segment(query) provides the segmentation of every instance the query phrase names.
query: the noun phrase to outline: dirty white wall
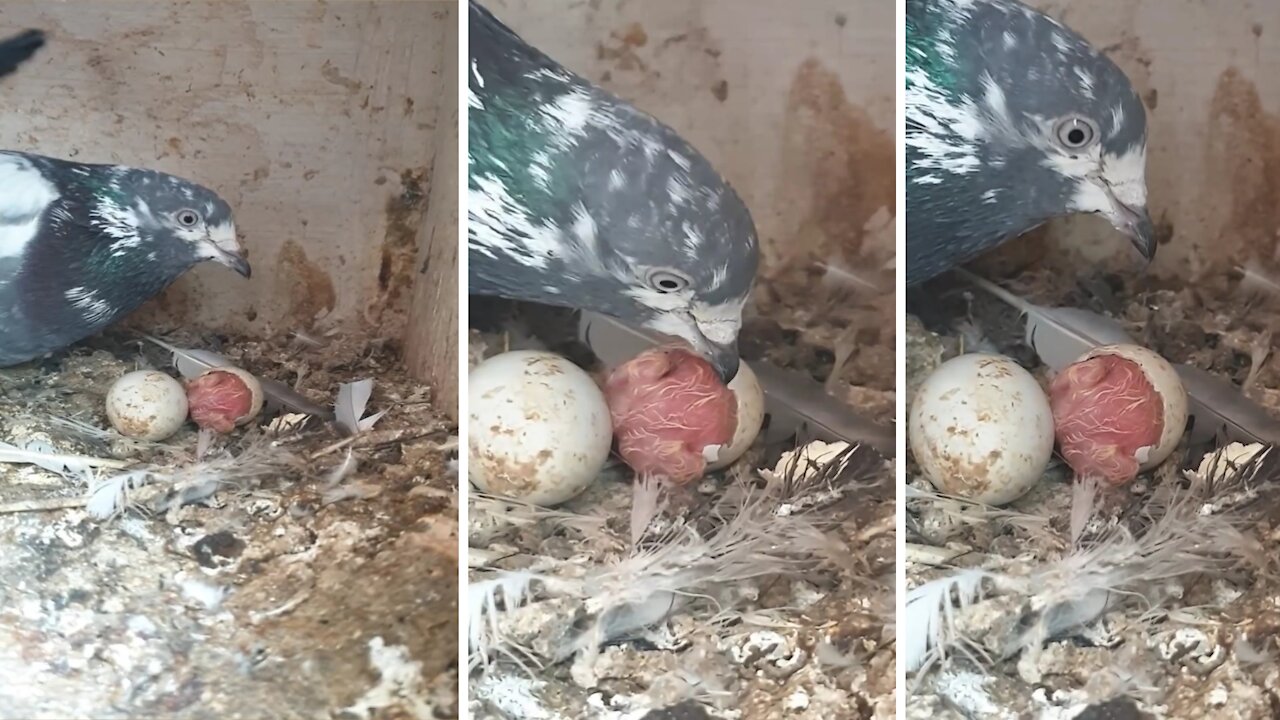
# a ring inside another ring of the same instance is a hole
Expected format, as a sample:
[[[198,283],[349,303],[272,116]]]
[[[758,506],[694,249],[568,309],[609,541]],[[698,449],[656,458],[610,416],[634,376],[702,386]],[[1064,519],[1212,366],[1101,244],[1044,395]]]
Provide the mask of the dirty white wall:
[[[848,260],[860,253],[890,260],[894,242],[895,0],[859,0],[489,0],[485,4],[503,22],[565,66],[637,105],[677,130],[703,152],[742,194],[758,226],[769,260],[781,251],[803,247],[825,255],[842,246]]]
[[[255,271],[249,282],[218,266],[205,266],[188,275],[148,310],[155,321],[252,332],[296,329],[328,309],[338,318],[391,328],[403,321],[421,217],[429,195],[432,158],[445,33],[456,33],[455,2],[277,2],[272,0],[74,1],[5,1],[0,4],[0,33],[35,27],[50,33],[47,47],[3,84],[4,112],[0,114],[0,146],[81,160],[146,166],[188,177],[216,190],[232,204]]]
[[[1108,53],[1128,74],[1147,104],[1149,125],[1148,175],[1153,216],[1168,238],[1157,254],[1155,270],[1167,276],[1186,279],[1219,273],[1250,258],[1277,259],[1277,235],[1280,231],[1280,4],[1269,0],[1208,2],[1201,0],[1035,0],[1032,4],[1051,12]],[[1138,262],[1124,238],[1110,230],[1105,221],[1090,219],[1055,223],[1051,231],[1059,254],[1085,247],[1089,256],[1132,266]]]

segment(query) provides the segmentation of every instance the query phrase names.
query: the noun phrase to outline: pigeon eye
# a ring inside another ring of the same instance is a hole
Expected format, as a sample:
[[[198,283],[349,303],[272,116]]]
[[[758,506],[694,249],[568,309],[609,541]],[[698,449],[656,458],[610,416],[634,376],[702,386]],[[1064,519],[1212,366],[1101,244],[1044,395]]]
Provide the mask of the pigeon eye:
[[[687,288],[690,284],[690,280],[686,277],[680,274],[670,270],[655,270],[648,275],[648,284],[654,289],[660,293],[667,293],[678,292]]]
[[[175,215],[175,218],[179,224],[185,227],[192,227],[196,225],[200,222],[200,214],[193,210],[186,209],[178,211]]]
[[[1096,124],[1090,119],[1080,116],[1071,116],[1060,121],[1057,125],[1054,132],[1056,140],[1062,147],[1068,150],[1080,150],[1093,145],[1099,134]]]

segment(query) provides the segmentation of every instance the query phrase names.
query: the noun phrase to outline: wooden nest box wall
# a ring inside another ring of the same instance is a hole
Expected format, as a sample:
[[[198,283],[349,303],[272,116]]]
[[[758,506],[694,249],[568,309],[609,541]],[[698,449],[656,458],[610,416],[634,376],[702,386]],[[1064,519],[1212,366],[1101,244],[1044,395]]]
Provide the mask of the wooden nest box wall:
[[[274,2],[270,0],[193,0],[162,3],[124,0],[117,2],[6,2],[0,32],[39,28],[49,34],[46,48],[4,84],[6,112],[0,115],[0,140],[5,148],[79,160],[148,167],[182,176],[215,190],[231,203],[255,272],[249,281],[212,264],[196,268],[131,319],[157,327],[188,327],[242,335],[266,336],[331,327],[399,341],[411,371],[433,386],[439,408],[457,413],[457,2]]]

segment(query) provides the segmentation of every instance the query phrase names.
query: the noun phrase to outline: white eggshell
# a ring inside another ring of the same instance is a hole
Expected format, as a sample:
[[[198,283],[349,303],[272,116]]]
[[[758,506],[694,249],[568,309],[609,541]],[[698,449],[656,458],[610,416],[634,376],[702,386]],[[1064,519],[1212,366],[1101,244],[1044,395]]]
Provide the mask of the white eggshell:
[[[1188,396],[1180,377],[1174,367],[1159,354],[1145,347],[1129,344],[1118,344],[1097,347],[1080,357],[1076,362],[1106,355],[1113,355],[1131,361],[1137,365],[1162,399],[1164,422],[1160,439],[1156,447],[1149,450],[1144,458],[1138,457],[1140,470],[1145,471],[1157,467],[1169,457],[1177,446],[1185,430],[1188,417]]]
[[[1039,481],[1052,455],[1055,439],[1055,428],[1048,397],[1032,375],[1008,357],[981,354],[965,354],[941,364],[919,387],[908,417],[908,439],[912,455],[927,478],[941,492],[992,505],[1004,505],[1022,496]]]
[[[469,415],[469,480],[482,491],[547,506],[563,503],[581,493],[595,480],[607,460],[612,442],[611,416],[603,393],[588,373],[561,356],[541,351],[514,351],[491,357],[470,371],[468,381]]]
[[[109,390],[106,400],[107,417],[116,430],[127,437],[149,441],[161,441],[173,435],[186,421],[188,413],[188,403],[185,389],[180,382],[167,374],[156,370],[143,370],[129,373],[118,379]]]
[[[734,394],[737,401],[737,424],[733,438],[729,445],[719,448],[715,461],[708,463],[707,470],[711,471],[724,469],[742,457],[755,440],[762,428],[765,412],[765,397],[755,372],[743,361],[734,379],[727,386]]]

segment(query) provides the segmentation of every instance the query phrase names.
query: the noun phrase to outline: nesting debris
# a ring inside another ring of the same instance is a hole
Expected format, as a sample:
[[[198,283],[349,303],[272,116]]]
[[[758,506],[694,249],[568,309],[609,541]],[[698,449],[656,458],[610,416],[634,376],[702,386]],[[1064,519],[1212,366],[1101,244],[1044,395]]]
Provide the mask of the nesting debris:
[[[606,468],[581,495],[550,509],[472,491],[469,516],[470,714],[477,719],[628,720],[692,717],[750,720],[892,717],[895,697],[894,601],[895,519],[893,465],[868,449],[794,438],[785,419],[770,416],[760,438],[736,461],[681,489],[640,478],[619,462]],[[812,283],[793,267],[760,278],[755,311],[739,338],[746,364],[761,358],[799,377],[864,418],[893,422],[893,293],[864,296],[836,283],[825,285],[816,304]],[[520,349],[551,350],[606,380],[604,352],[613,367],[641,352],[629,337],[589,324],[569,312],[472,300],[471,367],[489,356]]]
[[[1257,662],[1275,652],[1271,618],[1280,599],[1274,562],[1263,549],[1280,525],[1276,464],[1268,442],[1228,442],[1220,433],[1270,431],[1280,396],[1280,367],[1269,353],[1258,351],[1280,319],[1274,308],[1243,302],[1235,284],[1218,280],[1165,288],[1157,280],[1112,276],[1070,282],[1071,275],[1047,269],[1009,286],[1041,308],[1081,308],[1074,319],[1104,317],[1106,328],[1155,351],[1177,366],[1192,397],[1193,416],[1220,399],[1247,398],[1199,425],[1168,458],[1121,489],[1079,482],[1069,468],[1053,463],[1030,493],[999,510],[935,494],[908,458],[908,613],[903,654],[915,671],[908,676],[910,716],[1070,717],[1124,707],[1129,712],[1172,718],[1202,717],[1206,706],[1235,717],[1269,717],[1275,702],[1276,671]],[[1052,374],[1025,342],[1024,319],[979,289],[936,283],[928,316],[908,321],[909,384],[961,348],[978,345],[1018,359],[1047,388]]]
[[[381,342],[345,335],[316,346],[247,339],[225,339],[216,356],[201,349],[180,352],[180,374],[200,376],[212,363],[243,368],[262,380],[267,400],[265,414],[225,435],[187,425],[162,442],[124,438],[105,421],[104,398],[114,379],[136,368],[168,369],[173,355],[120,332],[45,363],[0,371],[0,536],[9,549],[0,560],[7,617],[0,624],[0,645],[24,648],[22,658],[0,659],[0,671],[31,680],[0,689],[0,704],[15,716],[103,717],[326,716],[346,708],[353,717],[399,711],[410,717],[456,717],[456,476],[449,473],[457,451],[456,429],[432,406],[428,390],[404,376],[393,350]],[[365,402],[350,402],[359,434],[350,436],[329,421],[340,386],[360,378],[350,393]],[[172,348],[210,348],[208,338],[186,337],[160,341]],[[365,405],[382,412],[365,418]]]
[[[772,471],[754,473],[740,468],[702,498],[683,496],[655,506],[636,543],[628,518],[631,495],[624,481],[602,479],[584,495],[553,511],[482,495],[474,498],[469,636],[473,677],[472,711],[476,717],[637,717],[691,700],[715,717],[768,718],[786,698],[810,698],[801,717],[831,717],[835,707],[874,707],[893,712],[892,574],[892,469],[882,462],[860,467],[853,447],[833,453],[823,447],[796,453]],[[871,498],[889,522],[878,528],[864,518],[848,519],[844,500],[864,504]],[[523,689],[519,716],[508,693],[524,676],[538,679]],[[888,539],[863,566],[851,560],[869,548],[879,532]],[[811,656],[817,646],[825,648],[822,660]],[[851,688],[839,679],[860,678]],[[745,704],[759,709],[735,714]]]

